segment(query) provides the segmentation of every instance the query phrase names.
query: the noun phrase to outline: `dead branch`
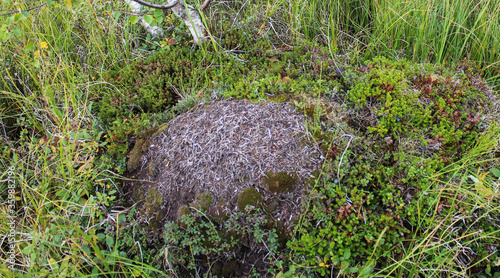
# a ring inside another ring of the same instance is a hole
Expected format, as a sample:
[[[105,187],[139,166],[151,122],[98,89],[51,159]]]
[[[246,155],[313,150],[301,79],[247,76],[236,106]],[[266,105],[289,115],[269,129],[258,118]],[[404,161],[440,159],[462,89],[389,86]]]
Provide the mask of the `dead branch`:
[[[208,7],[211,2],[211,0],[205,0],[205,2],[200,6],[200,10],[203,11]]]
[[[185,4],[182,0],[175,0],[171,3],[166,5],[160,5],[151,3],[141,0],[131,0],[141,5],[157,9],[168,10],[169,8],[173,12],[176,17],[180,19],[185,23],[189,30],[193,38],[193,40],[197,45],[203,42],[205,38],[205,29],[199,13],[197,9],[190,5]],[[209,4],[211,0],[205,0],[201,7],[201,10],[205,9]],[[125,0],[128,2],[130,0]]]
[[[166,5],[162,5],[150,3],[142,0],[131,0],[138,3],[144,6],[145,6],[157,9],[170,9],[176,5],[178,4],[179,0],[175,0],[171,3]]]

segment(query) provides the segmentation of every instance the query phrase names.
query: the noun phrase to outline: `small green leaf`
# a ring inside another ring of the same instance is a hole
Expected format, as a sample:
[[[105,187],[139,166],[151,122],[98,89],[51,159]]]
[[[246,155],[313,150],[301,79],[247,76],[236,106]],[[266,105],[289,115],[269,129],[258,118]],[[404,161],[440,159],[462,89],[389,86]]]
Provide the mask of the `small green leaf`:
[[[120,222],[125,222],[126,221],[126,217],[125,214],[119,214],[118,218]]]
[[[366,277],[373,272],[375,264],[375,262],[374,260],[370,260],[367,264],[363,266],[361,270],[359,272],[358,277]]]
[[[344,260],[348,260],[350,258],[351,254],[350,249],[346,249],[343,256],[344,258]]]
[[[88,246],[84,245],[81,246],[83,251],[88,255],[89,255],[91,254],[90,249]]]
[[[21,29],[19,28],[14,28],[12,31],[12,33],[16,35],[20,35],[21,33]]]
[[[114,15],[115,20],[118,20],[119,18],[122,14],[121,12],[115,12]]]
[[[498,169],[493,168],[492,167],[491,172],[495,177],[500,178],[500,170]]]
[[[156,9],[154,13],[155,18],[156,17],[159,17],[163,15],[163,13],[160,9]]]
[[[22,253],[26,255],[31,253],[32,247],[31,249],[31,245],[28,245],[28,246],[23,249],[22,248]]]
[[[153,20],[153,17],[150,15],[145,15],[143,18],[146,23],[151,24]]]
[[[107,235],[106,238],[106,243],[109,248],[112,248],[114,245],[114,238],[111,236]]]
[[[130,22],[132,25],[136,24],[139,20],[140,19],[136,16],[132,16]]]

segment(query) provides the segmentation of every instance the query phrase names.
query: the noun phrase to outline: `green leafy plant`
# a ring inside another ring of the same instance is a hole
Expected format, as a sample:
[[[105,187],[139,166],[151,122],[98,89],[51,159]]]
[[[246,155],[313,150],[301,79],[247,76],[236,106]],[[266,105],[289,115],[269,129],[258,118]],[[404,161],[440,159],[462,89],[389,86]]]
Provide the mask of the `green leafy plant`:
[[[201,271],[203,272],[212,271],[213,275],[242,273],[240,268],[245,266],[236,266],[232,261],[240,257],[242,249],[248,249],[246,256],[250,259],[255,256],[263,256],[259,253],[264,247],[270,258],[278,253],[278,237],[275,230],[267,228],[268,220],[260,213],[236,212],[230,214],[222,221],[201,210],[191,207],[190,212],[184,213],[177,222],[167,222],[163,233],[167,248],[169,265],[177,270],[184,269],[195,272]],[[227,266],[222,266],[219,262],[226,262]]]

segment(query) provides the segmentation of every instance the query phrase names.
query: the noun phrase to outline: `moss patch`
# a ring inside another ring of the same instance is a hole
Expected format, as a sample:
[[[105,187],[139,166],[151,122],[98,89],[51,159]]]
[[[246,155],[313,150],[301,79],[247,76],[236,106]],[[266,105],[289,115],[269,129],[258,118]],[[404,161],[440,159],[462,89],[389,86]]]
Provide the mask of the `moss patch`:
[[[149,221],[149,226],[154,232],[158,231],[159,225],[164,215],[165,214],[161,208],[163,201],[163,197],[156,187],[151,187],[148,191],[144,206],[145,216]]]
[[[145,141],[144,139],[141,139],[137,140],[134,147],[130,153],[129,158],[127,164],[127,170],[131,172],[132,171],[133,171],[137,168],[139,161],[139,160],[142,154],[142,145],[143,145]]]
[[[213,193],[209,190],[206,191],[196,196],[196,200],[192,203],[192,206],[198,209],[200,209],[204,211],[208,211],[208,210],[214,201],[214,197]]]
[[[270,192],[275,194],[279,194],[291,192],[294,190],[294,186],[298,183],[298,177],[294,174],[290,174],[286,172],[281,172],[274,174],[273,172],[269,172],[266,177],[263,178],[262,181],[263,186]]]
[[[150,176],[155,177],[158,175],[159,171],[158,166],[155,161],[151,161],[148,167],[149,174]]]
[[[251,206],[255,207],[259,206],[262,202],[263,199],[261,193],[256,190],[256,189],[252,187],[244,189],[238,196],[237,203],[238,209],[241,211],[245,211],[246,206]]]

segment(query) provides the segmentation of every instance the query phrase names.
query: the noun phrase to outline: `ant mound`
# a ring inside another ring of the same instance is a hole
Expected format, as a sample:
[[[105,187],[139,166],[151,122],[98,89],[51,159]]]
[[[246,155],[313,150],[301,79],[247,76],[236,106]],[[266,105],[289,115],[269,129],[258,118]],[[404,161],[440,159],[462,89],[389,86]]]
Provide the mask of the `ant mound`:
[[[306,117],[289,104],[268,102],[260,104],[256,104],[243,101],[219,101],[205,107],[199,106],[194,111],[182,114],[168,124],[166,128],[152,139],[148,149],[139,161],[139,168],[133,177],[139,180],[132,183],[132,197],[135,202],[144,201],[143,210],[143,220],[151,225],[178,220],[181,215],[192,208],[205,210],[209,215],[220,216],[235,211],[244,211],[257,208],[271,215],[274,220],[282,222],[286,227],[290,227],[291,221],[300,214],[301,205],[300,201],[306,183],[320,167],[324,158],[318,144],[311,139],[306,127]]]

